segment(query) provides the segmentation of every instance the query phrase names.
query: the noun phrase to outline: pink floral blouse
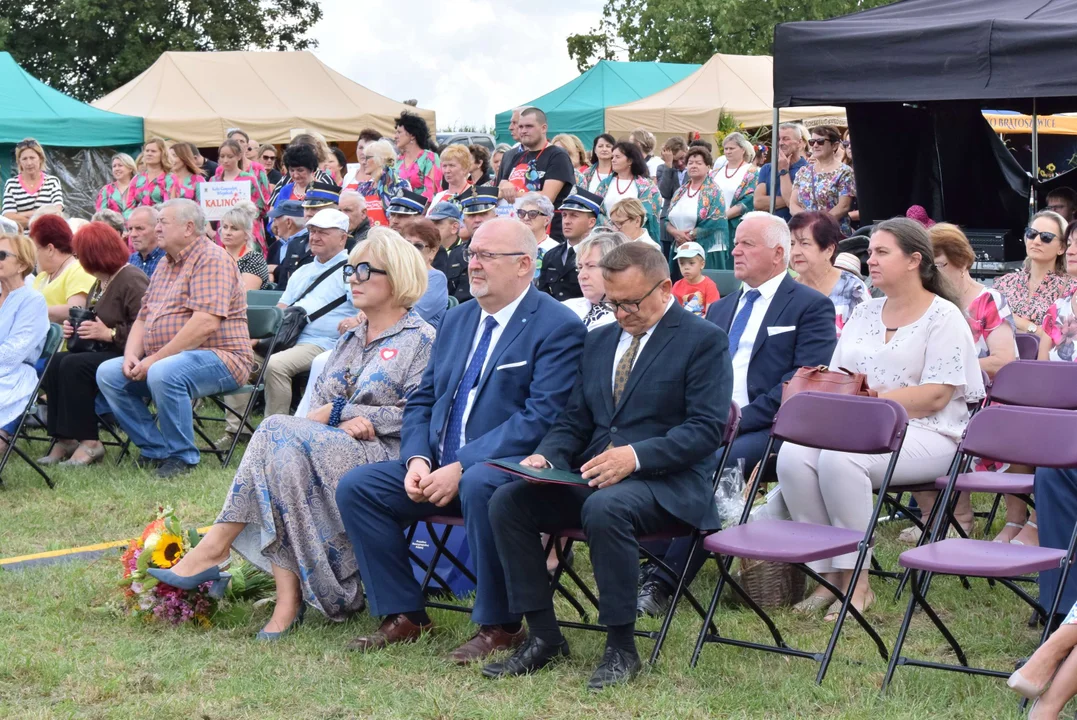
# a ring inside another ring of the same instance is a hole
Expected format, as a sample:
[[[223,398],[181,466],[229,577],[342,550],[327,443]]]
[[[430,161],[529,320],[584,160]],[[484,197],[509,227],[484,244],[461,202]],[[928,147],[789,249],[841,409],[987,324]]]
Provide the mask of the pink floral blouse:
[[[1027,269],[1022,269],[999,278],[994,284],[994,288],[1004,296],[1013,314],[1027,319],[1036,324],[1042,323],[1047,312],[1058,299],[1067,297],[1077,291],[1077,282],[1067,275],[1055,273],[1047,274],[1034,294],[1029,292],[1029,282],[1030,274]],[[1025,332],[1028,328],[1016,328],[1020,332]]]

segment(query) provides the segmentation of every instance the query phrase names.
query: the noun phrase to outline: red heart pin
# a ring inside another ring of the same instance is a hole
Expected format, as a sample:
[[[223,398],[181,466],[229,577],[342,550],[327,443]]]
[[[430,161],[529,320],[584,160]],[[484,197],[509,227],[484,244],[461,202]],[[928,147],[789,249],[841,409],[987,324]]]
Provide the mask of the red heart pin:
[[[381,353],[382,360],[389,361],[396,357],[398,353],[398,349],[382,349]]]

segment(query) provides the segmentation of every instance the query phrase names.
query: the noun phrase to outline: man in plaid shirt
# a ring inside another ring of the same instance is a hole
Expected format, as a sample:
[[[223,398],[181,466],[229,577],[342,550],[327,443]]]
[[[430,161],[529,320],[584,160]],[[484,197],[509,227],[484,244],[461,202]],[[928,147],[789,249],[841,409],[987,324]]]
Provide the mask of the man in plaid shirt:
[[[235,261],[221,248],[205,238],[206,220],[199,206],[191,200],[175,199],[163,204],[155,229],[160,245],[166,254],[148,287],[138,318],[131,329],[123,357],[103,362],[97,373],[97,382],[121,426],[142,453],[136,464],[143,468],[156,468],[159,477],[170,478],[188,472],[198,464],[200,455],[194,439],[192,399],[234,390],[245,382],[251,370],[252,354],[246,317],[246,295]],[[144,401],[151,397],[158,413],[155,421]]]

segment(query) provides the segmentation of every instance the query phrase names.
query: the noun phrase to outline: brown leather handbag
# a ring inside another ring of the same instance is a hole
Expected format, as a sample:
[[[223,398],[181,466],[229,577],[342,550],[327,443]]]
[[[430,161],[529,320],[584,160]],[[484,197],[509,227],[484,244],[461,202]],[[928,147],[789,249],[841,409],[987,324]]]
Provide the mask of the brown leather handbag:
[[[878,393],[868,388],[865,374],[852,372],[844,368],[833,371],[826,366],[821,365],[813,367],[803,367],[797,370],[793,377],[783,384],[782,405],[786,402],[789,397],[801,392],[810,391],[862,396],[876,397]]]

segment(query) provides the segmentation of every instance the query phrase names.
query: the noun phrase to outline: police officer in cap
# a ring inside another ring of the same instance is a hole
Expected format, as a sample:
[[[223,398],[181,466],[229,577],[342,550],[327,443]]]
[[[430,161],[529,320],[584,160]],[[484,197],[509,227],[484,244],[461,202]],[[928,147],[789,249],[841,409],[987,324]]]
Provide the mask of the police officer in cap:
[[[463,214],[463,227],[460,232],[461,242],[454,246],[449,253],[447,276],[449,294],[457,298],[461,303],[471,299],[470,285],[468,275],[468,261],[464,259],[464,252],[477,229],[485,222],[496,218],[498,191],[497,186],[479,186],[467,191],[457,198],[461,205]]]
[[[566,240],[558,246],[551,249],[543,256],[542,267],[537,283],[538,289],[549,294],[558,301],[582,297],[582,291],[579,285],[576,267],[575,247],[588,236],[597,223],[601,213],[603,200],[601,196],[576,186],[558,209],[561,215],[563,233]]]

